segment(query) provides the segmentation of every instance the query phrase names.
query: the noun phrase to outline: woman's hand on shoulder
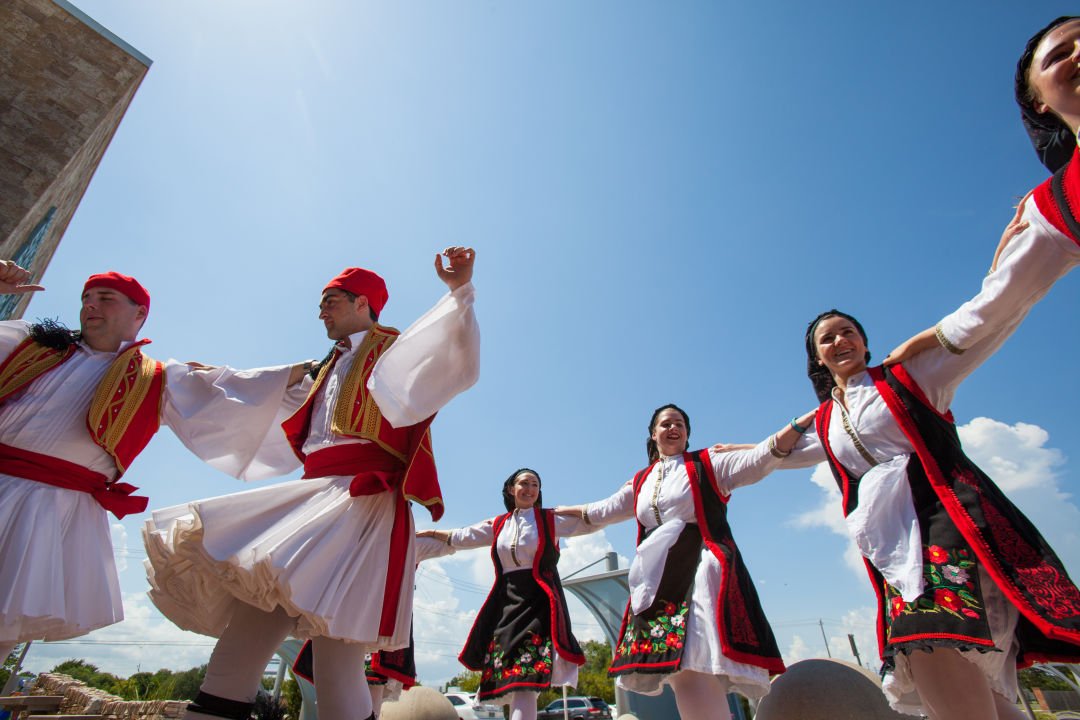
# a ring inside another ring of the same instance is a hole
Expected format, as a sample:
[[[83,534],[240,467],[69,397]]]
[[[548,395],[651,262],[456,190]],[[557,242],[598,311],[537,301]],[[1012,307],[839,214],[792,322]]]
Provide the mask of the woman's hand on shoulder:
[[[940,345],[936,333],[936,326],[927,329],[906,340],[889,353],[883,361],[883,365],[890,366],[904,362],[927,350]]]
[[[1015,213],[1013,217],[1005,228],[997,246],[989,272],[992,273],[996,270],[1000,256],[1011,240],[1029,227],[1029,223],[1022,220],[1023,213],[1026,202],[1031,196],[1033,191],[1031,191],[1017,204]]]

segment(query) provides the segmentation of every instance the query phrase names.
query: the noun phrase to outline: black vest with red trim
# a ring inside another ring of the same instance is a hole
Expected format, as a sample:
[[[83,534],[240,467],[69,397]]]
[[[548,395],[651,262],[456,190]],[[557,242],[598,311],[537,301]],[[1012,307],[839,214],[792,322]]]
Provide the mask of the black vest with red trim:
[[[908,479],[924,539],[934,523],[952,523],[1005,596],[1022,613],[1016,634],[1021,646],[1017,662],[1022,666],[1041,661],[1076,662],[1080,657],[1080,592],[1065,571],[1064,566],[1040,533],[991,480],[964,454],[951,413],[940,414],[902,365],[867,369],[887,408],[915,449],[915,456],[908,464]],[[817,412],[817,434],[826,451],[828,461],[843,495],[843,509],[845,516],[858,506],[858,479],[838,461],[829,443],[828,433],[833,401],[827,399]],[[885,643],[883,578],[868,561],[867,566],[879,598],[879,644],[884,656]]]
[[[1054,227],[1080,245],[1080,159],[1080,148],[1078,148],[1069,162],[1033,191],[1033,197],[1040,212]]]
[[[555,514],[551,509],[533,508],[534,518],[539,536],[539,547],[533,558],[532,576],[548,598],[550,610],[550,622],[552,641],[560,657],[576,665],[583,665],[585,661],[584,655],[572,632],[564,594],[557,567],[560,552],[555,531]],[[478,671],[482,669],[489,642],[501,617],[503,609],[494,602],[495,590],[503,581],[504,571],[498,555],[497,542],[502,529],[514,513],[510,512],[494,519],[493,538],[491,553],[496,575],[493,587],[477,616],[459,659],[467,668]]]
[[[722,570],[720,591],[714,603],[721,647],[725,656],[735,661],[764,668],[774,675],[786,670],[772,630],[762,607],[754,584],[733,537],[727,517],[727,505],[730,496],[719,493],[708,449],[684,453],[683,457],[694,502],[695,517],[705,545],[720,564]],[[655,463],[637,473],[633,482],[635,508],[642,485]],[[644,537],[645,527],[638,522],[638,545]]]

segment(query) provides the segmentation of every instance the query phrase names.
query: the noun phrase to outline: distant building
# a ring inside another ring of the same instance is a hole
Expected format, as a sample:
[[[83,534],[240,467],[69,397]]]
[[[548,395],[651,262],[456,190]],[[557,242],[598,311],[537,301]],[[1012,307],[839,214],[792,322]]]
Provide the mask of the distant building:
[[[0,5],[0,258],[16,260],[40,279],[52,257],[96,169],[150,65],[151,61],[65,0],[1,0]],[[30,296],[0,296],[0,319],[20,318]]]

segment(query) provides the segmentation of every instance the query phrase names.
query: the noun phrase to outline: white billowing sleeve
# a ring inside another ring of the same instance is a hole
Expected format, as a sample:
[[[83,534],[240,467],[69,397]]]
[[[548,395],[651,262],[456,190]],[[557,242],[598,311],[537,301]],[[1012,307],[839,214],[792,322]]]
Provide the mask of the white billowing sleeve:
[[[473,309],[475,290],[470,282],[445,296],[430,310],[401,334],[393,344],[379,359],[369,378],[367,386],[384,417],[395,427],[413,425],[433,415],[454,397],[475,384],[479,375],[479,330]]]
[[[489,519],[467,527],[459,529],[450,530],[450,544],[456,549],[470,549],[490,547],[494,541],[494,519]]]
[[[750,449],[716,453],[710,449],[709,453],[717,483],[717,491],[728,495],[735,488],[756,483],[780,466],[782,458],[773,455],[769,447],[769,437]]]
[[[12,321],[0,321],[0,362],[7,358],[11,353],[29,334],[29,325],[26,321],[20,320],[14,320]]]
[[[603,529],[603,524],[598,524],[593,522],[591,516],[588,522],[580,515],[567,515],[557,514],[555,517],[555,529],[557,538],[562,538],[585,535],[593,533]]]
[[[300,466],[300,462],[288,444],[280,425],[283,420],[298,409],[305,397],[301,383],[286,389],[291,365],[245,370],[220,367],[197,369],[171,359],[165,365],[166,387],[162,420],[195,455],[217,469],[245,481],[263,479],[289,473]]]
[[[1033,199],[1029,198],[1025,204],[1023,218],[1030,226],[1011,240],[1000,257],[996,270],[986,277],[978,294],[941,320],[938,327],[941,334],[957,350],[962,351],[995,334],[1012,321],[1018,323],[1048,291],[1052,285],[1080,262],[1080,247],[1050,224],[1039,211]]]
[[[455,552],[455,548],[449,545],[444,541],[429,537],[423,537],[417,536],[415,539],[415,562],[418,564],[424,561],[451,555]]]
[[[603,500],[585,505],[585,511],[588,518],[587,522],[591,525],[600,527],[617,522],[633,519],[635,511],[634,504],[633,479],[623,484],[614,494]]]

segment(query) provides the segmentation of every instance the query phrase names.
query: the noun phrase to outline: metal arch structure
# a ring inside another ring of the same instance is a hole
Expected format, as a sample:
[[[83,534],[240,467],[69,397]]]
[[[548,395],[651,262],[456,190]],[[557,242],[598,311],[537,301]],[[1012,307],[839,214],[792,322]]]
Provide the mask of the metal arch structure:
[[[299,687],[302,699],[301,711],[298,720],[318,720],[314,685],[304,679],[293,675]],[[283,675],[285,668],[291,668],[303,646],[305,641],[293,638],[288,638],[280,645],[276,654],[280,657],[279,679],[276,684],[278,690],[280,687],[280,679]]]

